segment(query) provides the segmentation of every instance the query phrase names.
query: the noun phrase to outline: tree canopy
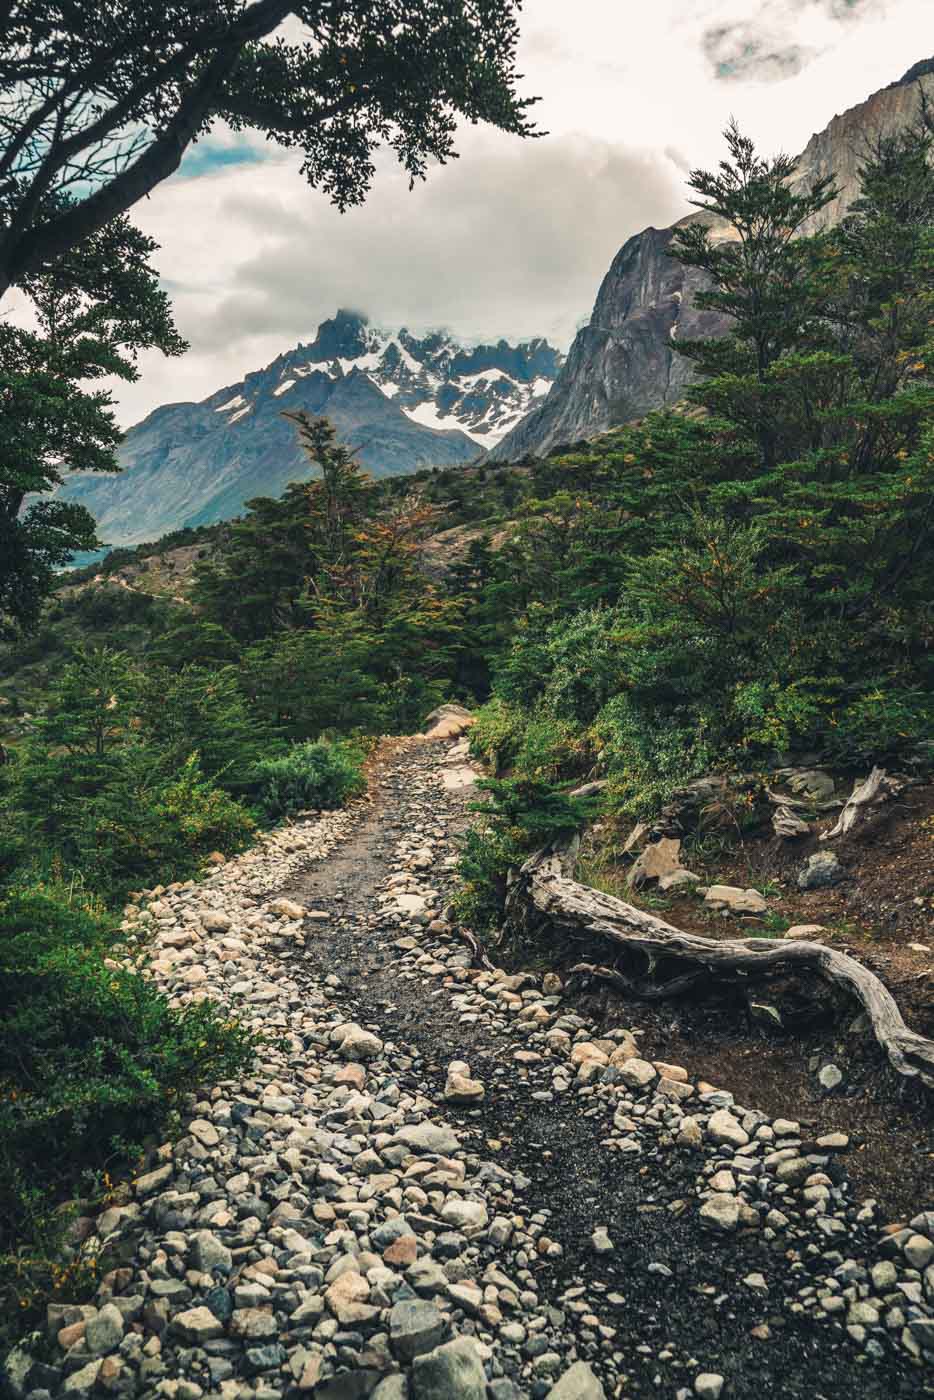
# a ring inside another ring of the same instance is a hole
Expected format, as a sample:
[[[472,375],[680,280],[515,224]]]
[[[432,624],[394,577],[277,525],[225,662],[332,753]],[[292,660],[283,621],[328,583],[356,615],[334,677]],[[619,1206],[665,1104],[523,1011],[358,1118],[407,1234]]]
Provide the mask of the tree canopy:
[[[136,378],[135,356],[146,347],[177,355],[185,350],[151,262],[157,246],[129,223],[126,212],[176,170],[189,147],[221,124],[231,131],[256,130],[280,146],[301,152],[301,173],[342,209],[363,201],[372,179],[377,148],[388,145],[414,182],[434,163],[453,158],[457,123],[486,121],[518,135],[533,135],[528,100],[516,95],[517,0],[201,0],[196,4],[104,0],[90,8],[67,0],[0,0],[0,295],[17,286],[33,304],[34,327],[0,324],[0,627],[33,627],[58,567],[96,543],[93,518],[81,507],[46,499],[25,506],[29,496],[50,493],[68,470],[113,471],[120,437],[108,392],[92,385],[105,376]]]
[[[0,627],[33,625],[56,572],[79,550],[95,546],[95,521],[83,507],[47,497],[68,470],[117,471],[116,448],[122,437],[111,408],[111,395],[99,382],[108,375],[131,381],[137,378],[136,357],[141,349],[154,347],[169,355],[181,354],[186,346],[174,327],[169,303],[150,260],[155,244],[121,215],[47,268],[23,277],[23,289],[31,300],[35,324],[30,328],[0,321]],[[61,195],[56,204],[67,209],[68,201]],[[45,496],[27,505],[29,496]]]
[[[532,134],[528,99],[517,96],[515,61],[520,0],[199,0],[198,4],[133,0],[100,0],[92,6],[61,0],[0,0],[0,293],[66,253],[128,210],[177,169],[188,147],[221,122],[235,131],[254,129],[281,146],[301,152],[303,175],[342,208],[362,202],[372,179],[377,148],[392,148],[412,181],[424,177],[430,162],[452,158],[458,121],[485,122],[521,135]]]

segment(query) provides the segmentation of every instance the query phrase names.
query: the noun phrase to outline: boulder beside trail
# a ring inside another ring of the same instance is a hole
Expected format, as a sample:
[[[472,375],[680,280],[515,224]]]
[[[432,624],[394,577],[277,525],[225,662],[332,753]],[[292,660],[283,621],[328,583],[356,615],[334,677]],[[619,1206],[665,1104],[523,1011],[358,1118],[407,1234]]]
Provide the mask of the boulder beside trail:
[[[708,886],[705,896],[705,904],[712,909],[734,913],[759,914],[767,912],[768,906],[764,897],[754,889],[745,889],[723,885]]]
[[[805,890],[824,888],[837,884],[845,877],[845,873],[833,851],[824,850],[812,854],[798,875],[797,883],[800,889]]]
[[[424,738],[431,740],[444,740],[458,737],[475,722],[471,712],[464,707],[457,704],[449,703],[438,707],[427,716],[425,721]]]

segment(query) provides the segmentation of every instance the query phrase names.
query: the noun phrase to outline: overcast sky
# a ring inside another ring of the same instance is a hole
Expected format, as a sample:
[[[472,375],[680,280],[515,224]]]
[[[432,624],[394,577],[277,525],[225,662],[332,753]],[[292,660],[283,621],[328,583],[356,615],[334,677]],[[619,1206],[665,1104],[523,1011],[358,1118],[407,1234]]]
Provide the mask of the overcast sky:
[[[466,128],[459,144],[462,159],[432,172],[427,183],[410,193],[403,172],[389,160],[380,167],[367,206],[341,216],[299,177],[294,159],[259,142],[218,138],[202,144],[177,174],[134,211],[134,219],[162,245],[157,261],[191,351],[180,361],[145,355],[140,383],[115,389],[124,427],[164,402],[202,398],[313,335],[318,323],[341,305],[362,310],[376,323],[419,330],[443,326],[469,339],[543,335],[565,348],[590,311],[600,280],[623,240],[647,225],[666,226],[687,210],[686,170],[719,159],[722,128],[732,113],[765,151],[802,149],[812,133],[934,52],[933,0],[574,0],[525,0],[521,57],[524,93],[540,95],[537,118],[549,136],[526,143],[483,128]]]

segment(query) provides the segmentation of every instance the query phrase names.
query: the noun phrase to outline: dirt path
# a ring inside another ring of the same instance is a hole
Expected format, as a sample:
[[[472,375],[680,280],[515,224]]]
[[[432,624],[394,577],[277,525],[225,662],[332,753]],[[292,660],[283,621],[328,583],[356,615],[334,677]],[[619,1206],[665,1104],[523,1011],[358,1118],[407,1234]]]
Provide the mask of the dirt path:
[[[49,1307],[47,1347],[20,1347],[4,1364],[14,1400],[624,1400],[900,1400],[934,1393],[934,1212],[920,1199],[911,1226],[879,1242],[881,1216],[848,1188],[846,1135],[817,1136],[795,1120],[794,1102],[773,1117],[702,1081],[696,1063],[671,1064],[662,1039],[590,1015],[540,972],[509,976],[472,967],[472,953],[442,916],[452,889],[455,841],[473,796],[459,744],[403,741],[385,745],[369,798],[274,833],[203,881],[153,891],[126,927],[149,951],[148,973],[178,1005],[209,995],[266,1036],[256,1064],[242,1081],[207,1086],[185,1106],[181,1136],[154,1149],[144,1172],[95,1219],[83,1221],[84,1250],[110,1263],[92,1302]]]
[[[438,782],[444,757],[429,747],[405,750],[378,777],[374,808],[340,855],[290,885],[284,892],[333,917],[308,944],[305,964],[319,977],[338,977],[346,1010],[415,1053],[413,1067],[441,1099],[449,1061],[465,1059],[488,1090],[482,1107],[444,1109],[463,1134],[524,1180],[527,1209],[561,1248],[559,1257],[536,1261],[536,1271],[557,1309],[576,1287],[606,1300],[605,1312],[583,1352],[599,1356],[607,1344],[600,1331],[610,1330],[624,1380],[615,1395],[675,1395],[679,1378],[665,1362],[666,1353],[702,1358],[725,1376],[729,1396],[826,1396],[934,1393],[934,1387],[900,1356],[863,1349],[825,1314],[813,1317],[794,1303],[802,1291],[813,1293],[812,1279],[867,1246],[867,1236],[854,1226],[852,1237],[830,1250],[812,1243],[795,1248],[786,1237],[750,1232],[713,1240],[693,1209],[697,1164],[690,1155],[660,1146],[627,1156],[606,1146],[613,1131],[600,1098],[550,1092],[552,1065],[522,1067],[512,1059],[518,1041],[513,1026],[494,1014],[465,1025],[452,999],[462,990],[457,964],[468,965],[471,957],[455,939],[418,933],[417,949],[398,949],[395,940],[414,931],[408,920],[378,903],[391,872],[400,870],[399,839],[429,833],[436,843],[429,881],[439,896],[428,901],[434,910],[443,908],[452,878],[442,863],[465,820],[472,791],[445,791]],[[606,1227],[615,1250],[596,1255],[590,1238],[597,1227]],[[767,1293],[742,1281],[757,1272],[765,1277]]]

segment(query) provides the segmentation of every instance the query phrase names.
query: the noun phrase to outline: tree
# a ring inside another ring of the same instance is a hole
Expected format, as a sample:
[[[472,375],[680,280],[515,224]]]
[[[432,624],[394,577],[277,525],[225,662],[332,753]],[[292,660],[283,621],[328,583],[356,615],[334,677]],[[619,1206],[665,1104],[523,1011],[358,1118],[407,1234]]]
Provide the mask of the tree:
[[[931,455],[934,409],[932,314],[934,307],[934,126],[923,104],[916,120],[902,131],[879,137],[868,150],[859,172],[860,192],[840,226],[816,237],[801,239],[793,253],[802,273],[794,293],[797,310],[789,323],[786,310],[787,274],[781,260],[762,275],[758,304],[772,310],[754,319],[740,310],[725,348],[703,341],[689,348],[706,376],[690,395],[720,421],[734,424],[756,444],[745,471],[713,488],[717,506],[737,518],[756,519],[765,527],[773,560],[793,563],[810,591],[815,609],[848,624],[881,614],[882,605],[920,603],[925,587],[920,584],[934,526],[934,466]],[[715,260],[708,267],[714,284],[709,299],[730,296],[742,307],[755,289],[733,278],[733,269]],[[773,348],[791,336],[756,379],[727,362],[753,356],[759,335]],[[760,197],[764,218],[776,226],[789,195],[777,189]],[[888,619],[883,650],[905,629]]]
[[[792,183],[797,161],[782,154],[768,160],[757,155],[753,142],[732,122],[724,133],[730,158],[721,162],[717,171],[692,170],[689,183],[700,197],[691,203],[722,222],[720,228],[699,220],[675,230],[671,252],[681,262],[707,273],[710,284],[695,297],[698,307],[722,312],[733,320],[727,340],[679,341],[679,353],[696,361],[702,374],[732,372],[746,379],[744,413],[756,435],[765,467],[775,464],[777,448],[773,438],[767,388],[771,369],[787,350],[800,345],[820,308],[814,242],[799,236],[838,192],[830,176],[817,178],[805,192],[799,192]]]
[[[292,413],[311,464],[321,474],[309,482],[291,485],[277,502],[259,497],[197,572],[195,597],[210,621],[252,644],[241,662],[242,685],[256,708],[290,739],[315,737],[324,730],[402,730],[415,726],[440,698],[444,680],[454,671],[454,652],[462,641],[463,605],[427,579],[419,564],[424,540],[437,526],[438,508],[426,503],[418,490],[383,492],[367,477],[327,420]]]
[[[143,0],[101,0],[92,7],[63,0],[2,0],[0,18],[0,294],[99,233],[175,171],[189,146],[222,122],[235,131],[251,129],[302,155],[302,172],[313,187],[323,189],[341,209],[362,202],[372,179],[376,150],[387,144],[413,180],[423,178],[430,162],[452,158],[457,120],[484,121],[519,135],[532,135],[527,100],[515,94],[518,0],[203,0],[197,4]],[[56,197],[64,192],[75,197],[64,207]]]
[[[511,542],[496,556],[484,593],[514,625],[511,648],[491,665],[493,701],[473,733],[519,777],[576,777],[591,764],[611,781],[614,800],[640,816],[655,811],[671,789],[702,773],[808,752],[842,764],[928,762],[934,710],[934,633],[930,612],[934,567],[934,130],[923,105],[916,121],[866,148],[857,196],[838,227],[808,233],[826,191],[789,186],[792,163],[764,161],[735,130],[727,134],[733,159],[693,180],[721,222],[715,235],[700,227],[684,239],[685,260],[706,272],[704,302],[729,316],[728,334],[684,346],[702,374],[689,393],[690,407],[657,413],[532,469],[536,492]]]
[[[209,668],[203,664],[187,664],[174,673],[154,664],[140,669],[135,693],[140,730],[149,746],[159,754],[159,762],[168,774],[180,771],[193,752],[206,779],[239,796],[249,788],[252,769],[272,745],[272,734],[257,715],[251,712],[239,686],[237,671],[231,666]]]
[[[104,648],[79,651],[50,687],[48,700],[12,769],[14,823],[20,826],[29,853],[56,858],[98,892],[116,898],[137,884],[192,874],[209,851],[240,849],[253,827],[252,818],[219,784],[245,787],[249,769],[261,753],[262,729],[248,716],[229,672],[211,676],[190,668],[174,678],[162,677],[161,705],[156,692],[158,673],[147,678],[127,654]],[[202,749],[209,773],[201,766]]]
[[[116,470],[117,429],[106,393],[88,393],[84,381],[115,373],[133,379],[135,352],[153,345],[172,355],[183,350],[148,259],[155,246],[126,221],[125,213],[178,167],[188,147],[221,123],[235,131],[255,129],[282,146],[302,151],[304,176],[343,209],[365,199],[381,144],[393,149],[414,183],[432,162],[453,158],[457,120],[486,121],[520,135],[533,135],[527,100],[516,95],[517,0],[202,0],[196,5],[135,0],[102,0],[91,12],[70,0],[0,0],[0,296],[15,286],[32,299],[39,329],[0,328],[0,623],[31,627],[58,568],[76,552],[96,545],[92,518],[81,507],[44,499],[23,515],[25,496],[54,488],[65,469]]]
[[[0,321],[0,626],[33,626],[56,571],[77,551],[96,546],[94,518],[81,506],[45,498],[23,508],[29,496],[52,491],[68,470],[117,471],[115,450],[121,438],[107,390],[85,387],[109,375],[132,381],[137,377],[136,356],[141,349],[155,347],[172,356],[186,349],[174,326],[168,300],[149,261],[157,246],[121,216],[56,261],[53,267],[24,276],[22,288],[31,301],[36,321],[32,330]],[[56,206],[67,208],[70,202],[60,197]]]
[[[280,498],[256,497],[246,502],[246,514],[231,524],[211,557],[195,566],[193,598],[215,624],[242,641],[257,640],[278,629],[301,626],[303,615],[299,604],[307,592],[307,578],[315,563],[309,540],[309,518],[312,506],[307,483],[291,483]]]

